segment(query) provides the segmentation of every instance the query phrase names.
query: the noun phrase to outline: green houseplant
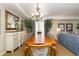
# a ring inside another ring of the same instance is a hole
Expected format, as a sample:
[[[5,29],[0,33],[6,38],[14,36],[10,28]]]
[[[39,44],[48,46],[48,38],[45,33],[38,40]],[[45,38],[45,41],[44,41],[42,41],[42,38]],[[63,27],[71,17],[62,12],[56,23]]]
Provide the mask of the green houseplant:
[[[46,19],[45,22],[45,34],[47,34],[50,30],[52,26],[52,21],[51,23],[52,19]]]
[[[26,18],[24,21],[25,26],[27,30],[26,30],[28,33],[32,32],[32,18],[28,17],[30,18]]]
[[[79,23],[78,23],[76,28],[79,30]]]

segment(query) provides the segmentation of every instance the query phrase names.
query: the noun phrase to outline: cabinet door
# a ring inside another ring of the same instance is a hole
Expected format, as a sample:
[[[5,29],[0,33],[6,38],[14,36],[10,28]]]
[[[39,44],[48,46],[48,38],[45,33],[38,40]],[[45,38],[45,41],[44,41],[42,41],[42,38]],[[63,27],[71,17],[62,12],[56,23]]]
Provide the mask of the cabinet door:
[[[14,49],[15,49],[19,46],[18,41],[18,39],[16,35],[14,35]]]
[[[5,47],[6,51],[12,51],[13,49],[13,40],[14,42],[13,37],[12,35],[6,35],[5,38],[6,38],[5,41]]]

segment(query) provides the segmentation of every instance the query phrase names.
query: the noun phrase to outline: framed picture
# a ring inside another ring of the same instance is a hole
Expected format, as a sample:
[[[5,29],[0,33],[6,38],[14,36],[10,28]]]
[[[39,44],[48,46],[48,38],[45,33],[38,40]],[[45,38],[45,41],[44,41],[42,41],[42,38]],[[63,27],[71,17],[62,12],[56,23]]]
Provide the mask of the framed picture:
[[[73,31],[73,24],[71,23],[67,23],[66,26],[66,31]]]
[[[16,25],[15,27],[16,21],[18,24],[19,20],[19,17],[18,17],[10,12],[6,10],[5,13],[5,26],[6,28],[4,29],[9,30],[16,30]]]
[[[58,28],[62,29],[61,30],[61,31],[65,31],[65,24],[63,23],[59,23],[58,26]]]

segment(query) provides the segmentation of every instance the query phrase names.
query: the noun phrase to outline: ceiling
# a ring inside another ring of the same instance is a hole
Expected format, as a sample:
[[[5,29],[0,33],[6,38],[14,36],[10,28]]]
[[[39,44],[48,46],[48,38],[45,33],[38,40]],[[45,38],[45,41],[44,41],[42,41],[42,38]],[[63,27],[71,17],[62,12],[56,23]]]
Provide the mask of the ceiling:
[[[59,18],[78,18],[79,16],[79,3],[39,3],[40,10],[40,14],[41,13],[46,17]],[[0,3],[0,7],[1,6],[8,9],[12,11],[20,16],[25,19],[26,17],[31,16],[33,12],[36,7],[37,4],[35,3]]]

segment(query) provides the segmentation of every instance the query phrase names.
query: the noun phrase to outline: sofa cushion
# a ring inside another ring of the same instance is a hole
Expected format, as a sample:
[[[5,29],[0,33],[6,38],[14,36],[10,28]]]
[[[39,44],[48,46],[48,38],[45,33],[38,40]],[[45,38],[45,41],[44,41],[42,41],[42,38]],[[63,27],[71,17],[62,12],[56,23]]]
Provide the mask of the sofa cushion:
[[[58,37],[59,43],[60,43],[65,47],[71,51],[76,55],[79,55],[79,36],[78,35],[74,35],[65,33],[59,33],[57,37]]]

